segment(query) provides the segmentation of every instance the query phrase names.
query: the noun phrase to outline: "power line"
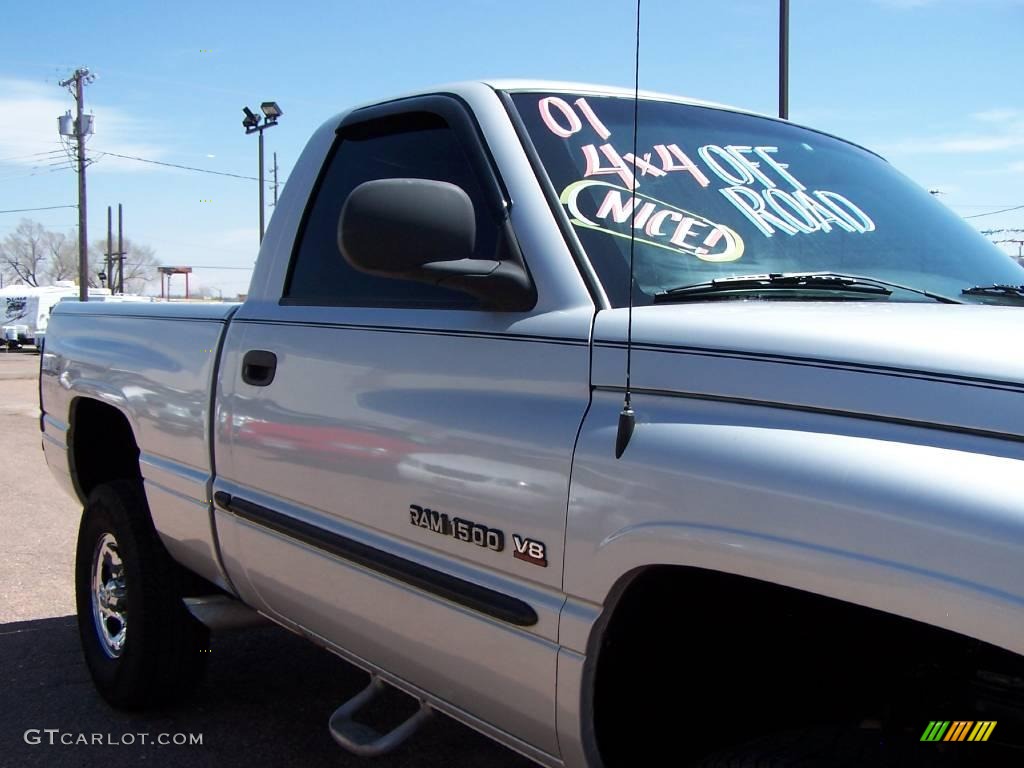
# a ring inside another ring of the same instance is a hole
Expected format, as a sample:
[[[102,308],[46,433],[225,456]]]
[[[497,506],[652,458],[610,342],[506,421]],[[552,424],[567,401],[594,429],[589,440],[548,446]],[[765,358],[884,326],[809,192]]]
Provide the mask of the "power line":
[[[61,230],[72,230],[77,228],[77,222],[64,224],[49,222],[36,222],[41,224],[46,229],[50,231]],[[6,224],[0,224],[0,234],[7,233],[12,233],[17,230],[20,225]],[[58,234],[65,234],[65,232],[58,232]],[[77,235],[72,236],[77,237]]]
[[[965,219],[969,219],[987,216],[1007,212],[1024,209],[1024,205],[1018,205],[1016,206],[972,215],[962,217]]]
[[[192,264],[193,268],[198,269],[210,269],[233,270],[253,270],[254,266],[245,267],[243,266],[233,266],[211,265],[198,265]]]
[[[69,170],[74,171],[74,168],[66,165],[60,165],[62,166],[43,169],[42,168],[31,173],[4,177],[0,178],[0,182],[16,180],[41,175],[47,173]]]
[[[98,150],[93,154],[104,155],[146,163],[190,171],[241,179],[259,181],[256,177],[189,166],[111,152]],[[50,152],[23,156],[19,158],[7,158],[1,161],[12,159],[21,159],[39,156],[48,155],[44,160],[56,160],[55,154],[60,154],[63,150],[54,150]],[[3,179],[0,180],[10,180],[37,175],[39,173],[32,173]],[[59,161],[57,171],[68,166],[63,166],[63,161]],[[267,184],[272,185],[268,180]],[[53,163],[48,167],[53,167]]]
[[[223,266],[199,265],[191,264],[189,266],[194,269],[210,269],[233,270],[251,270],[255,267]],[[128,261],[130,262],[126,262],[126,266],[158,266],[140,262],[137,263]]]
[[[96,150],[96,154],[105,155],[152,164],[197,172],[242,179],[259,181],[258,177],[253,177],[237,174],[187,166],[178,164],[148,159],[135,156],[130,156],[117,153]]]
[[[997,208],[1009,206],[1011,204],[972,204],[952,203],[948,203],[949,206],[955,208]]]
[[[0,162],[6,162],[18,160],[29,159],[57,153],[62,153],[64,149],[54,149],[49,151],[10,157],[4,158],[0,158]]]
[[[57,209],[68,208],[77,208],[77,205],[61,205],[57,206],[53,206],[32,208],[20,209],[0,210],[0,214],[7,213],[15,213]]]

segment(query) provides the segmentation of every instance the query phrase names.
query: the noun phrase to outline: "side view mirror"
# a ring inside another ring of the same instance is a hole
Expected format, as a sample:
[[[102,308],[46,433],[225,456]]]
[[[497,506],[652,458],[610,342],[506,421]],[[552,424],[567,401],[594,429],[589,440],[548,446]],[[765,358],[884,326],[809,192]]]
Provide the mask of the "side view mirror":
[[[476,240],[476,217],[472,201],[460,187],[446,182],[406,178],[374,180],[362,183],[351,192],[339,215],[337,238],[340,253],[353,268],[373,275],[420,281],[464,291],[481,299],[488,308],[511,310],[529,309],[536,300],[533,287],[523,267],[513,260],[473,259]]]

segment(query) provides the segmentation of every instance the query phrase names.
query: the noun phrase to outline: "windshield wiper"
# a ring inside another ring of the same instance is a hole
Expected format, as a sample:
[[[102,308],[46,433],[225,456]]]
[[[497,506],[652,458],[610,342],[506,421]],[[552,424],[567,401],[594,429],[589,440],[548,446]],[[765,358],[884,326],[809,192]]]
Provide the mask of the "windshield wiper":
[[[993,284],[985,286],[976,286],[964,289],[961,294],[968,295],[1007,298],[1020,298],[1024,299],[1024,285]]]
[[[789,290],[830,291],[888,296],[892,294],[892,289],[907,291],[933,299],[942,303],[961,304],[959,300],[924,290],[869,277],[832,273],[771,273],[767,274],[734,276],[716,279],[706,282],[669,289],[655,294],[653,298],[655,303],[681,301],[735,291]]]

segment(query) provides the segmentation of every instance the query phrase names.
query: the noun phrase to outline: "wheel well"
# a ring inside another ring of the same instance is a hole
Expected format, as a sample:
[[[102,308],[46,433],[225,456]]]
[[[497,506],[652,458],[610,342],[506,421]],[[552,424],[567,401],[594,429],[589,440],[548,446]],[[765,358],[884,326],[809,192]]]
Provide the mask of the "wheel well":
[[[69,453],[71,475],[76,491],[83,503],[97,485],[120,478],[141,479],[139,462],[139,449],[129,422],[122,412],[110,405],[88,398],[78,398],[72,403],[70,420]]]
[[[584,711],[592,713],[594,745],[606,766],[646,764],[672,753],[675,764],[684,764],[709,750],[766,733],[818,725],[881,723],[888,728],[923,728],[930,719],[948,716],[989,719],[995,710],[1018,719],[1024,711],[1024,665],[1020,656],[962,635],[869,608],[749,578],[686,567],[658,566],[635,572],[619,590],[610,614],[597,625],[588,655],[591,659],[584,696]]]

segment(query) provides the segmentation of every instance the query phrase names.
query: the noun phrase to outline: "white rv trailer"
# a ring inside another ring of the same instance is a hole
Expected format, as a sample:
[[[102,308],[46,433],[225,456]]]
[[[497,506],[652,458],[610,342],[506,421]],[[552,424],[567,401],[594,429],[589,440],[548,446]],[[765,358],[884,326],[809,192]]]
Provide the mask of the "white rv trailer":
[[[79,287],[70,281],[60,281],[55,285],[38,287],[22,285],[10,286],[0,290],[0,344],[13,348],[25,345],[32,345],[41,348],[52,309],[59,302],[66,299],[77,300]],[[129,301],[152,301],[151,297],[128,295],[112,295],[110,290],[105,288],[89,288],[90,301],[124,302]]]
[[[22,285],[8,286],[0,290],[0,341],[9,348],[25,345],[41,345],[53,306],[63,298],[77,294],[78,289],[73,283],[62,282],[56,285],[39,287]]]

